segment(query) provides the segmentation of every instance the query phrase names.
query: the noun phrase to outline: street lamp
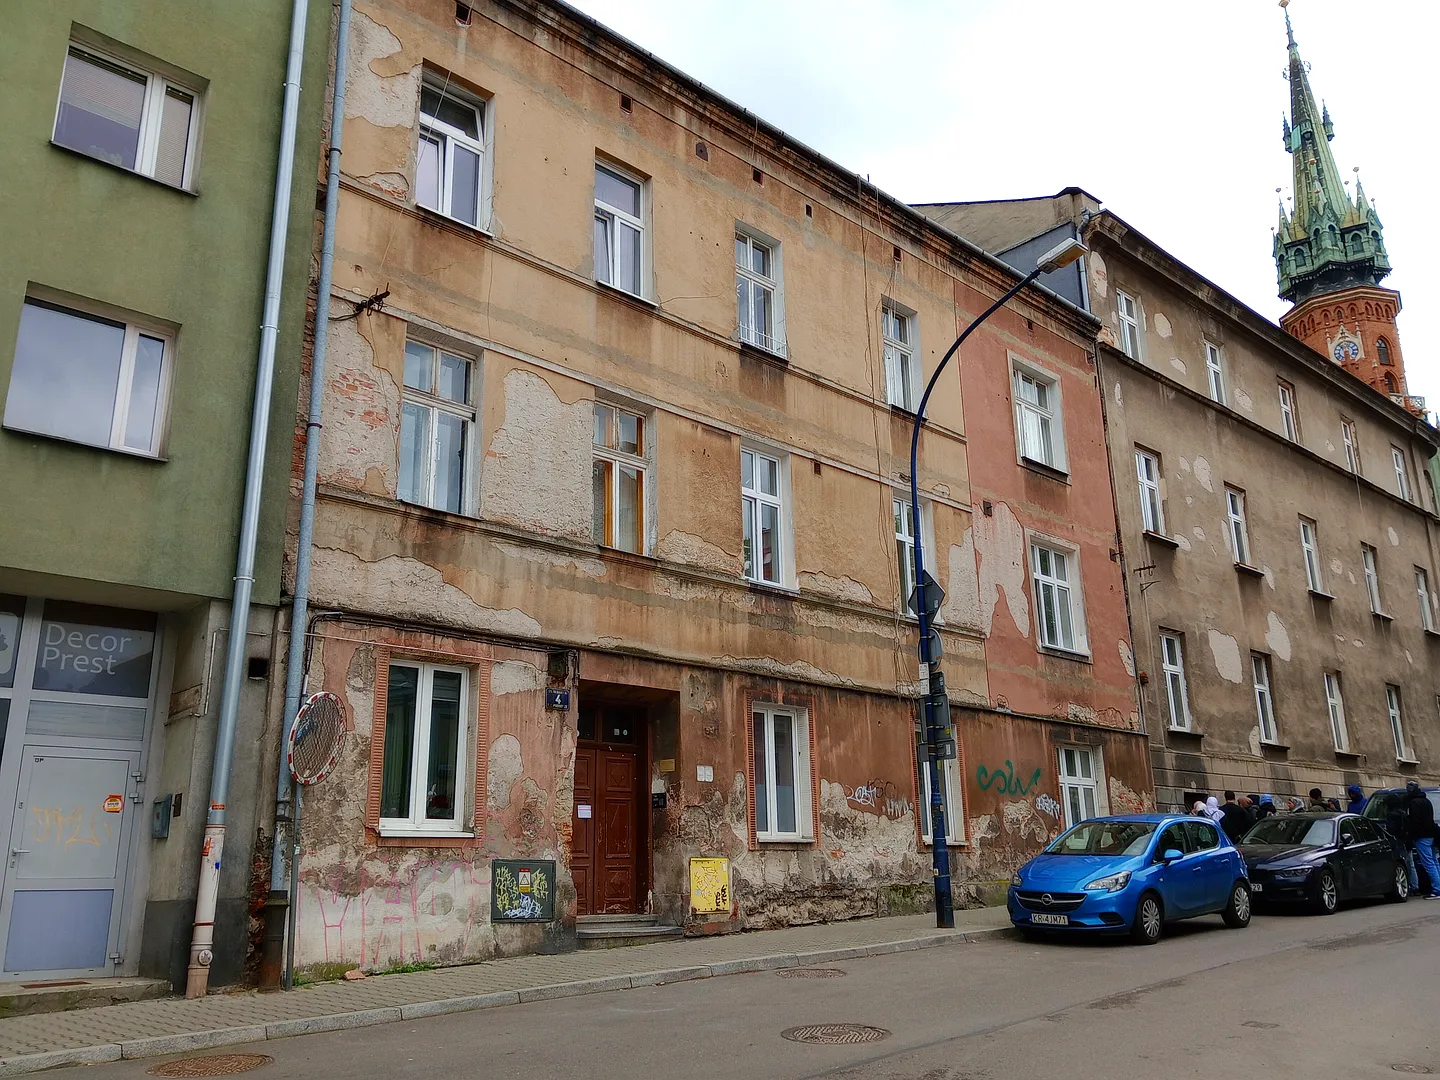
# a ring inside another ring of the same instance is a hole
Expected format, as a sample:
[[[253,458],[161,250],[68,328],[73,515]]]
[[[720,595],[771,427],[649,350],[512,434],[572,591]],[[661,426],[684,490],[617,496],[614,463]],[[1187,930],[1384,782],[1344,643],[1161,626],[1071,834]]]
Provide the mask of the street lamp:
[[[937,582],[926,574],[923,562],[923,545],[918,487],[918,440],[928,401],[945,367],[969,335],[1005,303],[1041,275],[1072,264],[1088,251],[1079,239],[1071,236],[1042,255],[1036,267],[965,328],[946,352],[927,383],[914,417],[910,457],[910,495],[912,516],[914,589],[909,602],[919,621],[919,660],[929,684],[922,700],[921,738],[917,738],[917,752],[928,771],[930,792],[931,834],[937,928],[954,927],[953,902],[944,805],[941,793],[941,761],[956,758],[956,742],[950,718],[948,695],[940,665],[942,650],[939,635],[931,623],[945,596]]]

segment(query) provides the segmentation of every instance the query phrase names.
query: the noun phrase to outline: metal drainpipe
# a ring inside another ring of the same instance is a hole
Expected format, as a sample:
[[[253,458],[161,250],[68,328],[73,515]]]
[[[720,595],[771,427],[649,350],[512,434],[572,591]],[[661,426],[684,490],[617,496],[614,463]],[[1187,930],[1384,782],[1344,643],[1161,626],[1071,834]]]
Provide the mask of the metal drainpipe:
[[[308,0],[293,0],[292,16],[268,258],[260,344],[225,673],[213,761],[210,803],[202,845],[186,992],[187,998],[201,997],[207,992],[214,939],[214,924],[226,826],[226,808],[240,693],[245,678],[246,642],[264,474],[289,214]]]
[[[283,985],[289,989],[293,965],[294,929],[290,903],[293,872],[287,881],[287,861],[298,860],[300,793],[290,778],[285,748],[302,696],[318,467],[319,433],[321,429],[331,287],[340,181],[351,0],[339,0],[322,244],[317,281],[317,297],[303,478],[287,666],[284,717],[276,790],[276,820],[272,846],[270,894],[266,901],[264,943],[261,964],[261,989],[274,989],[281,981],[281,953],[287,917],[291,918],[288,955],[283,965]]]

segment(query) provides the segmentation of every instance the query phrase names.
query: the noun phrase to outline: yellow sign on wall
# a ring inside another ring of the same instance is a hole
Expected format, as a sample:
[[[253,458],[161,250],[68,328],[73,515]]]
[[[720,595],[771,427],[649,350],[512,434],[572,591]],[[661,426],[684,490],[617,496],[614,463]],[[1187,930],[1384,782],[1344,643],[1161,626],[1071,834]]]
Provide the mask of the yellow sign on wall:
[[[690,905],[693,912],[700,913],[729,913],[731,906],[729,882],[729,860],[725,858],[691,858],[689,862],[690,870]]]

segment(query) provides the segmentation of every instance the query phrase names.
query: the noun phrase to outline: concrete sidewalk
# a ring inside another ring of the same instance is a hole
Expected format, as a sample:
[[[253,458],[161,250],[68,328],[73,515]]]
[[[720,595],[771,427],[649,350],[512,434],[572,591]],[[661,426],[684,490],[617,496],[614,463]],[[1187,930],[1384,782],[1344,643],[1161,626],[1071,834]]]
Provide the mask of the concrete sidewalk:
[[[161,1055],[513,1004],[768,969],[829,963],[857,957],[953,944],[1009,934],[1010,923],[1004,907],[957,911],[954,930],[935,930],[933,915],[869,919],[547,956],[534,955],[441,969],[323,984],[282,994],[246,992],[213,995],[199,1000],[167,999],[0,1019],[0,1078],[62,1065]]]

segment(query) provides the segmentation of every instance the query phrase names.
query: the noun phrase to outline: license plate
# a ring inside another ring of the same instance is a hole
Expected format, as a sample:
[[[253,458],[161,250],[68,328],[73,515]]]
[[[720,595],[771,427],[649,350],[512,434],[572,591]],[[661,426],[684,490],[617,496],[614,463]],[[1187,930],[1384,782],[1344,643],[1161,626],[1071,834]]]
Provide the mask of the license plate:
[[[1032,923],[1040,925],[1049,925],[1064,926],[1069,924],[1068,916],[1063,914],[1048,914],[1036,913],[1031,916]]]
[[[1260,893],[1264,891],[1264,887],[1263,883],[1256,882],[1252,882],[1250,887],[1252,893]]]

